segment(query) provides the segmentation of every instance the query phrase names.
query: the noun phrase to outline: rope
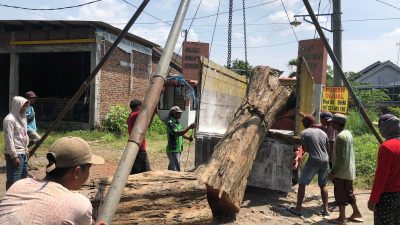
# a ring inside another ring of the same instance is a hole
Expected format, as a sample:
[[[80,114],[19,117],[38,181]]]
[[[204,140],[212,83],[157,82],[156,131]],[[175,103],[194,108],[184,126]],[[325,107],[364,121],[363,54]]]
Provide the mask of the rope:
[[[188,164],[189,158],[189,157],[191,145],[192,142],[189,142],[187,153],[187,155],[184,167],[184,172],[186,172],[187,162]],[[193,135],[194,131],[192,130],[191,138],[192,136],[193,138]]]
[[[194,88],[188,83],[182,75],[178,75],[180,76],[170,76],[166,78],[167,82],[169,80],[174,80],[178,82],[178,84],[181,84],[186,88],[187,92],[186,91],[185,95],[193,100],[193,103],[197,105],[199,100],[198,99],[195,92]]]

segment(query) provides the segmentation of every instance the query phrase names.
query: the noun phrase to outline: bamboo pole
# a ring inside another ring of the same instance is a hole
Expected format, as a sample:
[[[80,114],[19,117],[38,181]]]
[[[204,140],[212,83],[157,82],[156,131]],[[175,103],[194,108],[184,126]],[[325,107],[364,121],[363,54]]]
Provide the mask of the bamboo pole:
[[[144,138],[155,108],[157,106],[164,84],[169,64],[171,60],[174,49],[181,30],[182,26],[190,1],[191,0],[182,0],[179,7],[172,26],[165,46],[157,68],[156,75],[153,76],[151,85],[146,95],[133,128],[130,134],[129,139],[122,156],[108,191],[103,205],[101,206],[99,214],[98,221],[103,221],[110,225],[118,206],[122,193],[127,181],[138,151],[140,145],[143,141]]]

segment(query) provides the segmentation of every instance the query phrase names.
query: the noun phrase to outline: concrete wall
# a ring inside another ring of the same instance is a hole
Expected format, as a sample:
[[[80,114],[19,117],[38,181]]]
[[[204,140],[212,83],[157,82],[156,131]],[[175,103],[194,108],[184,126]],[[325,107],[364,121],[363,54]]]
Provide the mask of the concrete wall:
[[[215,133],[224,134],[235,113],[244,99],[246,91],[246,78],[235,73],[210,61],[206,58],[202,58],[202,66],[200,86],[200,108],[198,111],[198,126],[197,131],[207,133]]]

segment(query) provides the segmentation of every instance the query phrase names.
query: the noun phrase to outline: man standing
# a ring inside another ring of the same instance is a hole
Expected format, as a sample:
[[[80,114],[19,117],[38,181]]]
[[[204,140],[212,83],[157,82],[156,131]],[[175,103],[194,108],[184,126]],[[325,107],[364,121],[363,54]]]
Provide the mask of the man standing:
[[[322,201],[323,203],[321,214],[325,216],[329,215],[327,206],[328,200],[328,193],[326,189],[327,178],[327,174],[329,169],[327,149],[329,149],[328,137],[325,132],[318,128],[315,123],[315,118],[311,115],[305,115],[302,120],[303,125],[306,129],[301,132],[301,142],[303,151],[308,153],[308,159],[301,173],[299,184],[297,199],[297,203],[296,207],[288,209],[292,214],[300,216],[302,215],[302,204],[304,199],[305,193],[305,188],[312,180],[318,173],[318,184],[320,188]]]
[[[30,141],[28,147],[29,147],[34,144],[41,139],[40,135],[37,133],[37,129],[35,117],[35,113],[34,109],[32,105],[34,104],[37,97],[37,95],[32,91],[28,91],[25,95],[26,99],[30,102],[30,106],[28,108],[26,112],[27,126],[27,131],[29,138]]]
[[[29,105],[29,101],[24,98],[19,96],[15,96],[12,101],[12,105],[10,113],[6,116],[3,122],[4,142],[4,149],[6,164],[6,175],[7,179],[6,184],[6,191],[14,183],[19,180],[27,177],[28,158],[26,154],[29,140],[27,133],[27,123],[25,113]]]
[[[389,225],[400,224],[400,119],[392,114],[386,114],[381,116],[378,122],[379,131],[386,140],[379,146],[377,166],[375,174],[375,179],[368,204],[368,208],[372,211],[374,211],[374,221],[375,225]]]
[[[78,137],[64,137],[55,141],[49,149],[47,156],[49,163],[46,168],[46,176],[43,180],[28,178],[17,181],[5,194],[0,202],[0,224],[39,224],[43,225],[62,224],[90,225],[94,223],[92,216],[92,206],[88,198],[79,193],[73,192],[80,189],[88,178],[92,164],[104,164],[104,159],[99,156],[93,155],[90,146],[82,139]],[[105,222],[99,222],[95,225],[105,225]]]
[[[135,174],[149,171],[151,170],[150,165],[148,159],[146,148],[146,141],[145,138],[139,148],[134,164],[131,171],[131,174]],[[133,99],[130,103],[131,112],[132,111],[127,120],[128,130],[128,134],[129,136],[131,132],[136,120],[139,113],[139,110],[143,102],[137,99]]]
[[[347,116],[338,113],[333,115],[332,120],[332,126],[338,133],[334,146],[332,158],[332,168],[328,179],[333,180],[334,186],[335,204],[339,206],[339,217],[333,221],[339,224],[346,224],[345,209],[347,204],[351,204],[353,209],[353,213],[347,220],[354,222],[363,222],[361,214],[357,206],[355,196],[353,190],[353,181],[355,178],[355,164],[352,134],[345,127]]]
[[[196,124],[194,123],[190,124],[187,128],[183,129],[182,125],[178,121],[181,117],[183,111],[177,106],[173,106],[169,112],[169,116],[166,123],[167,130],[168,144],[166,148],[167,155],[169,160],[168,170],[176,171],[180,171],[180,159],[181,153],[183,149],[183,138],[189,141],[193,141],[193,137],[186,134],[189,130],[195,128]]]

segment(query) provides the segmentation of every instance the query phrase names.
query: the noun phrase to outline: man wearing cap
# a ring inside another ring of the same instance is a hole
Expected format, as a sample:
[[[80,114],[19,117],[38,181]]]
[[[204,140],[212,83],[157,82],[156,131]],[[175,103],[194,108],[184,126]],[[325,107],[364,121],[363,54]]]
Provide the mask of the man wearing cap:
[[[334,146],[332,158],[332,168],[328,179],[333,180],[334,186],[335,203],[339,206],[339,218],[332,220],[339,224],[345,224],[346,220],[354,222],[363,222],[362,216],[356,203],[356,200],[353,189],[353,181],[355,178],[355,164],[353,142],[352,134],[345,127],[346,121],[347,119],[345,115],[337,113],[332,116],[332,126],[338,133]],[[346,219],[345,214],[345,208],[348,203],[353,207],[353,213],[350,217]]]
[[[332,122],[332,114],[329,112],[321,112],[320,115],[321,129],[327,134],[330,146],[330,147],[328,150],[329,161],[330,169],[332,166],[332,155],[333,147],[336,137],[336,132],[332,125],[331,120]]]
[[[315,123],[315,118],[311,115],[305,115],[302,120],[303,125],[306,129],[301,132],[301,143],[303,151],[308,153],[308,159],[301,173],[299,184],[296,207],[290,208],[289,210],[292,214],[300,216],[302,215],[302,204],[304,199],[305,193],[305,188],[312,180],[318,173],[318,184],[320,188],[322,201],[323,202],[321,214],[325,216],[329,215],[328,210],[328,193],[326,189],[327,179],[328,170],[329,170],[327,149],[329,148],[328,138],[325,132],[318,128]]]
[[[144,172],[149,171],[151,170],[146,150],[146,141],[145,138],[139,148],[134,164],[131,171],[131,174],[135,174]],[[143,102],[137,99],[133,99],[132,101],[131,99],[130,105],[131,111],[132,111],[127,120],[128,130],[128,134],[129,136],[135,123],[138,115],[139,114],[139,110]]]
[[[392,114],[385,114],[379,118],[378,123],[379,131],[386,140],[380,145],[378,152],[377,166],[375,174],[375,179],[368,204],[368,208],[372,211],[374,211],[374,223],[377,225],[400,224],[400,119]]]
[[[40,135],[37,133],[37,129],[35,117],[35,113],[34,109],[32,105],[34,104],[36,99],[38,96],[32,91],[28,91],[25,95],[26,99],[28,99],[30,103],[30,105],[27,110],[26,112],[27,124],[27,131],[30,141],[29,145],[28,147],[34,144],[41,139]]]
[[[190,124],[187,128],[183,129],[182,125],[179,123],[179,119],[180,119],[183,111],[177,106],[173,106],[169,112],[169,116],[166,123],[168,142],[166,149],[167,154],[169,161],[168,170],[176,171],[180,171],[180,159],[181,153],[183,149],[183,138],[189,141],[193,141],[193,137],[186,134],[189,130],[195,128],[196,124],[194,123]]]
[[[0,203],[0,224],[39,224],[43,225],[62,224],[88,225],[94,223],[92,216],[92,206],[88,198],[79,193],[71,192],[81,188],[89,176],[89,171],[92,164],[104,164],[104,159],[98,156],[93,155],[90,146],[82,139],[78,137],[64,137],[55,141],[49,149],[47,156],[49,162],[46,168],[46,177],[42,180],[30,178],[22,179],[15,183],[4,195]],[[99,222],[98,225],[106,223]]]

